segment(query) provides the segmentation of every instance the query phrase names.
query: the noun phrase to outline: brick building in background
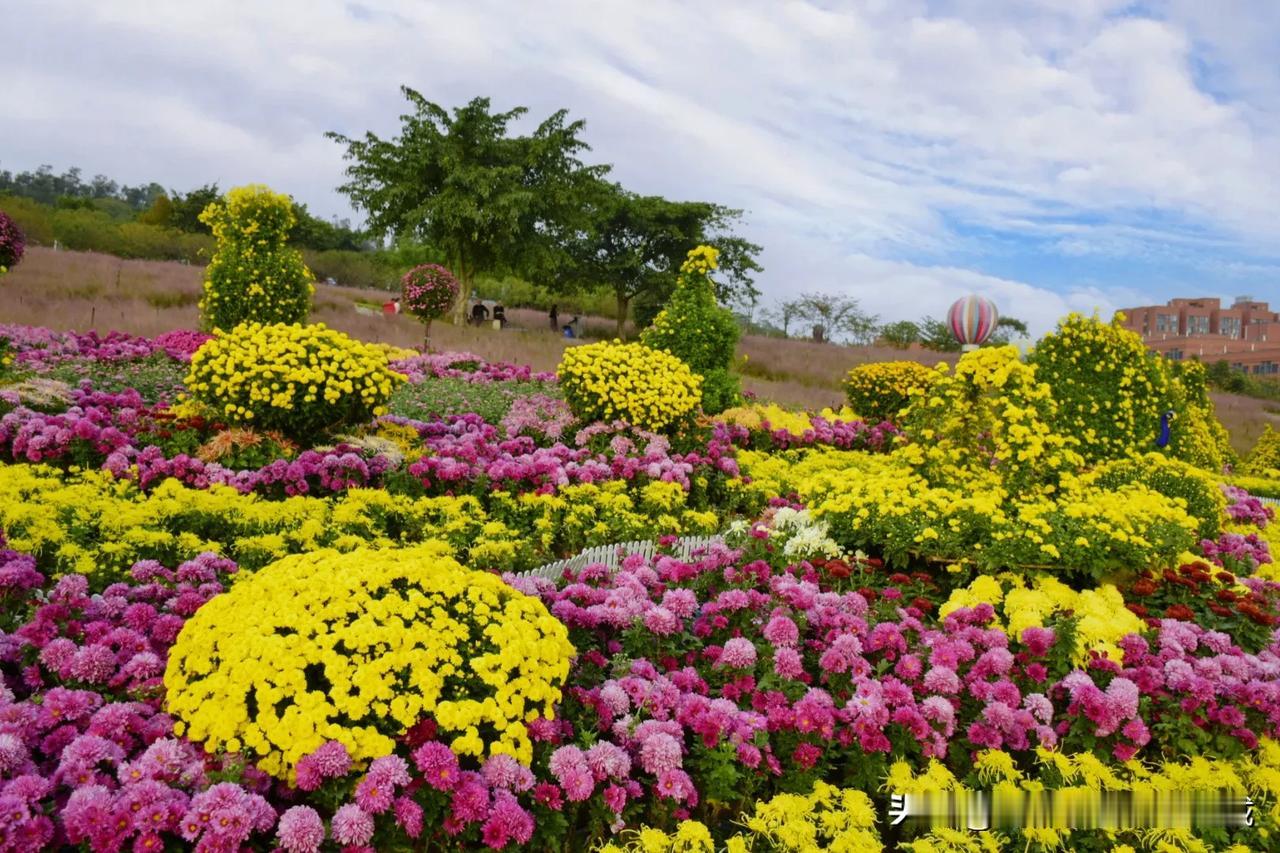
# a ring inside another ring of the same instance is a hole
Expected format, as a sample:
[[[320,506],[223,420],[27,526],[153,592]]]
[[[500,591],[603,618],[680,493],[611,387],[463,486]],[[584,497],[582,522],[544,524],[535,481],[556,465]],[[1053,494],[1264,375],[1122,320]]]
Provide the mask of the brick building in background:
[[[1127,327],[1140,335],[1149,348],[1175,360],[1195,357],[1208,364],[1221,360],[1227,361],[1232,368],[1252,374],[1273,375],[1280,373],[1280,313],[1272,311],[1266,302],[1253,301],[1250,297],[1239,297],[1230,307],[1224,308],[1218,298],[1175,298],[1165,305],[1123,309]]]

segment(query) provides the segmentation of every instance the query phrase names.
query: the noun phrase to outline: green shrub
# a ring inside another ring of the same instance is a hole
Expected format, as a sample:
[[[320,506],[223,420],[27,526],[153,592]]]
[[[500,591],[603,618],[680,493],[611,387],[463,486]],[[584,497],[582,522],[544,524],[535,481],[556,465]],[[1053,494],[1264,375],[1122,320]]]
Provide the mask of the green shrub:
[[[261,185],[251,185],[230,190],[222,201],[210,204],[199,218],[211,227],[217,243],[217,249],[207,270],[201,309],[203,325],[210,330],[227,330],[244,322],[273,323],[300,323],[306,320],[314,290],[311,274],[303,262],[299,251],[287,245],[288,234],[295,222],[291,198]]]
[[[718,305],[709,273],[717,267],[718,250],[708,246],[700,246],[690,251],[682,267],[676,289],[667,305],[641,335],[641,341],[647,346],[673,354],[704,378],[702,404],[705,413],[715,414],[741,403],[741,394],[737,377],[730,372],[740,331],[730,311]]]
[[[317,251],[303,250],[303,256],[307,267],[312,270],[316,278],[321,281],[331,278],[340,286],[368,289],[390,289],[396,281],[395,271],[379,263],[381,253],[335,250]]]
[[[1186,503],[1185,511],[1199,522],[1198,535],[1202,538],[1216,539],[1222,525],[1226,502],[1216,479],[1191,464],[1153,452],[1136,458],[1111,461],[1099,467],[1094,473],[1093,485],[1108,490],[1118,490],[1121,486],[1137,483],[1171,499],[1183,499]]]
[[[234,424],[251,425],[262,430],[278,430],[293,438],[312,439],[342,426],[360,423],[386,412],[386,404],[396,386],[405,378],[390,370],[385,353],[375,345],[364,343],[321,325],[247,323],[218,334],[194,353],[185,383],[192,397],[214,410],[216,416]]]
[[[51,219],[55,238],[64,248],[77,251],[90,251],[118,255],[121,247],[119,224],[113,221],[107,214],[89,209],[59,209],[53,211]]]
[[[9,215],[22,231],[28,244],[43,245],[51,245],[55,238],[52,217],[52,209],[33,200],[21,197],[19,196],[0,196],[0,210]]]

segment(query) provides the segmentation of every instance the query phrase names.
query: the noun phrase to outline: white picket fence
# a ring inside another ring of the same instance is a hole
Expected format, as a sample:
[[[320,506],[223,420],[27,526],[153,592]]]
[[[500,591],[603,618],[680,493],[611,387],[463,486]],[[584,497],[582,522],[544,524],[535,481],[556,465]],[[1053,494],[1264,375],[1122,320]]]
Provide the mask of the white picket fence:
[[[1269,504],[1275,506],[1280,507],[1280,499],[1267,497],[1259,497],[1259,499],[1262,503]]]
[[[627,542],[596,546],[569,558],[549,563],[532,570],[516,573],[514,577],[540,577],[552,580],[558,579],[566,569],[577,571],[591,564],[602,564],[610,568],[618,568],[625,557],[638,554],[647,559],[652,558],[659,551],[655,540],[635,540]],[[724,542],[721,535],[680,538],[671,548],[674,557],[683,560],[691,559],[699,550]]]

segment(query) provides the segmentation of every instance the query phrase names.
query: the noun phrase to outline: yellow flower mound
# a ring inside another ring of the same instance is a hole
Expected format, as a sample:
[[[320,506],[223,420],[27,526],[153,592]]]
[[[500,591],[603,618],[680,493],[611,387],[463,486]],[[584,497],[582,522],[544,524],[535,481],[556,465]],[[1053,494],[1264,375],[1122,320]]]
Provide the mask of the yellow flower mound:
[[[931,477],[925,464],[931,450],[914,443],[887,454],[822,449],[767,453],[745,450],[737,456],[742,470],[752,481],[748,488],[767,496],[795,492],[815,516],[831,524],[831,536],[847,549],[875,549],[900,565],[915,557],[972,564],[985,570],[1063,568],[1102,576],[1109,571],[1166,565],[1198,542],[1199,521],[1187,512],[1185,500],[1168,497],[1138,482],[1111,489],[1097,487],[1089,477],[1062,476],[1062,487],[1022,493],[1007,487],[997,470],[972,470],[962,475]]]
[[[1090,651],[1096,651],[1119,663],[1124,659],[1116,642],[1128,634],[1143,632],[1146,627],[1144,621],[1128,610],[1119,590],[1113,584],[1102,584],[1092,590],[1076,591],[1051,576],[1038,575],[1028,580],[1011,573],[998,576],[979,575],[966,587],[955,589],[938,610],[941,619],[962,607],[972,607],[986,602],[994,607],[1003,627],[1011,638],[1018,638],[1028,627],[1044,627],[1051,616],[1070,613],[1076,618],[1073,658],[1082,663],[1088,660]]]
[[[1241,468],[1244,473],[1259,477],[1270,477],[1274,478],[1280,476],[1280,432],[1275,431],[1268,423],[1258,439]]]
[[[212,750],[247,753],[266,773],[290,779],[298,760],[329,740],[340,740],[358,762],[391,753],[395,738],[427,714],[452,738],[451,748],[460,755],[509,754],[528,765],[533,754],[525,723],[540,716],[550,719],[575,652],[565,628],[538,599],[519,593],[494,575],[462,568],[441,542],[410,549],[351,552],[322,551],[286,558],[238,581],[230,591],[211,600],[184,626],[171,653],[165,675],[168,711],[180,720],[176,730]]]
[[[715,846],[709,827],[699,821],[684,820],[670,834],[650,827],[623,833],[631,838],[623,843],[611,843],[600,848],[600,853],[713,853],[718,850],[740,853],[750,850],[772,850],[793,853],[816,853],[820,851],[840,851],[844,853],[877,853],[884,849],[876,829],[876,814],[871,799],[861,790],[843,789],[818,780],[809,794],[778,794],[770,800],[756,803],[754,811],[741,819],[744,830],[729,837],[722,846]]]
[[[718,415],[716,419],[752,430],[762,430],[767,426],[770,431],[784,431],[793,436],[799,437],[814,427],[810,414],[803,411],[792,411],[772,402],[767,403],[755,403],[728,409]],[[829,406],[817,414],[827,421],[851,421],[860,417],[853,409],[846,406],[834,411]]]
[[[1193,851],[1243,853],[1250,850],[1275,849],[1270,840],[1280,819],[1280,744],[1263,736],[1257,749],[1233,761],[1205,756],[1149,764],[1136,760],[1114,763],[1087,752],[1069,754],[1038,746],[1035,751],[1039,766],[1028,773],[1021,770],[1011,754],[986,749],[974,759],[981,789],[995,796],[1021,796],[1023,792],[1071,790],[1079,794],[1102,791],[1133,791],[1138,797],[1173,792],[1233,792],[1238,796],[1246,793],[1254,800],[1254,828],[1230,830],[1235,838],[1253,843],[1228,846],[1223,842],[1209,844],[1193,830],[1132,828],[1112,831],[1035,828],[972,833],[940,828],[897,849],[920,853],[956,853],[960,851],[1003,851],[1101,849],[1096,843],[1105,839],[1109,850]],[[891,765],[884,789],[889,794],[950,792],[971,793],[947,768],[933,760],[920,774],[904,760]],[[1211,831],[1221,839],[1221,830]]]
[[[900,411],[909,405],[913,398],[922,397],[942,373],[913,361],[893,361],[858,365],[851,369],[842,384],[852,409],[868,422],[897,421]]]
[[[385,353],[378,346],[360,342],[322,324],[302,325],[244,323],[209,340],[193,355],[185,385],[194,399],[210,407],[218,417],[233,423],[249,423],[264,429],[278,429],[293,436],[310,437],[344,424],[357,423],[386,412],[385,405],[395,387],[406,379],[389,368]]]
[[[701,379],[680,359],[666,352],[635,343],[624,344],[616,340],[568,348],[556,372],[566,400],[576,416],[585,421],[621,419],[641,428],[661,431],[689,417],[701,403]]]
[[[933,385],[912,404],[903,422],[907,434],[923,448],[921,470],[935,483],[961,483],[976,475],[995,471],[1009,490],[1021,494],[1054,485],[1062,472],[1080,469],[1082,461],[1071,440],[1053,432],[1052,425],[1057,410],[1051,387],[1039,378],[1036,368],[1023,363],[1015,346],[985,348],[963,355],[949,376],[945,365],[940,365]]]

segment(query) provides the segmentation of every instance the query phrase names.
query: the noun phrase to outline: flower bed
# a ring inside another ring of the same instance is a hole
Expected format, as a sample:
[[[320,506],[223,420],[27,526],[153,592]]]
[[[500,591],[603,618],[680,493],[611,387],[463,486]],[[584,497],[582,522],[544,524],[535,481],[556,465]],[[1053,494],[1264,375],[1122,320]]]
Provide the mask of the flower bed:
[[[152,339],[67,335],[10,327],[18,372],[0,402],[0,849],[567,850],[1257,850],[1273,848],[1280,823],[1280,582],[1267,542],[1275,512],[1249,488],[1269,481],[1228,477],[1156,453],[1084,463],[1075,440],[1053,433],[1055,392],[1009,350],[984,350],[931,379],[929,395],[911,394],[898,423],[865,424],[846,410],[804,414],[762,404],[662,424],[670,433],[574,417],[552,377],[462,354],[362,353],[408,377],[384,417],[310,437],[223,424],[170,393],[202,337],[184,331]],[[1254,798],[1253,825],[1158,832],[999,828],[982,835],[886,821],[891,793],[1038,788],[1144,792],[1225,789]],[[613,566],[558,563],[555,578],[516,574],[599,545],[657,538],[654,556],[624,555]],[[702,552],[678,559],[666,537],[723,534]],[[80,373],[86,384],[58,385],[56,377]]]

